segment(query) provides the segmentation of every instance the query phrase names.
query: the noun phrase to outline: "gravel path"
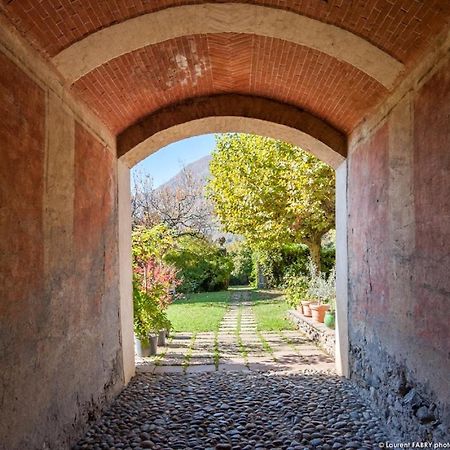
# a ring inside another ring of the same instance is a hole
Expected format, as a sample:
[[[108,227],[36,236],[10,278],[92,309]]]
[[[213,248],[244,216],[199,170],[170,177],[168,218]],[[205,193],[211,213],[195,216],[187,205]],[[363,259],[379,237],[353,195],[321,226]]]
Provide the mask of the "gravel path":
[[[301,373],[265,372],[216,372],[191,375],[181,374],[150,375],[142,374],[136,376],[98,423],[92,427],[74,449],[156,449],[160,450],[185,449],[249,450],[254,449],[365,449],[378,448],[375,444],[386,440],[373,410],[360,399],[348,381],[326,372],[308,371]]]

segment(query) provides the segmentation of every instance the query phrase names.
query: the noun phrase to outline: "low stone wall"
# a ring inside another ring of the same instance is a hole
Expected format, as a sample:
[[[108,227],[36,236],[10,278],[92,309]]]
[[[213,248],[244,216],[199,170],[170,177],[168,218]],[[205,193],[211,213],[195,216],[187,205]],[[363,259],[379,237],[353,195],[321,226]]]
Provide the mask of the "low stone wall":
[[[325,352],[334,357],[335,355],[335,331],[328,328],[323,323],[319,323],[309,318],[304,316],[299,312],[294,310],[290,310],[289,313],[290,318],[306,336],[320,346]]]

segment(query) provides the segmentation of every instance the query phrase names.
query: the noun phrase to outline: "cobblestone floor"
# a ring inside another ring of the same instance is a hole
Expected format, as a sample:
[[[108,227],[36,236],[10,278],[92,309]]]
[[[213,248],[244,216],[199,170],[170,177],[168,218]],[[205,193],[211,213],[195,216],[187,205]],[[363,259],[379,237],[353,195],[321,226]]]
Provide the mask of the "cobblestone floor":
[[[316,450],[363,449],[379,448],[377,444],[386,440],[375,412],[358,395],[350,382],[335,375],[333,371],[333,360],[296,331],[285,331],[277,333],[258,333],[248,294],[244,291],[233,294],[231,305],[217,333],[177,333],[170,338],[169,343],[154,359],[139,359],[138,374],[103,416],[74,447],[74,450],[86,449],[167,450],[179,449],[210,450],[250,450],[276,449],[295,450],[312,449]]]
[[[296,371],[312,368],[319,370],[334,370],[334,360],[297,331],[263,332],[258,332],[254,314],[251,307],[249,291],[236,291],[232,293],[230,307],[225,316],[217,333],[176,333],[171,336],[165,348],[159,348],[159,353],[156,357],[148,358],[137,358],[137,373],[192,373],[222,371]]]
[[[137,375],[96,425],[92,427],[74,449],[115,449],[138,450],[147,449],[168,450],[177,449],[214,450],[228,450],[276,449],[295,450],[311,449],[322,450],[367,449],[378,448],[377,443],[386,441],[381,425],[374,411],[360,399],[350,383],[330,373],[307,370],[302,372],[217,372],[194,374]]]

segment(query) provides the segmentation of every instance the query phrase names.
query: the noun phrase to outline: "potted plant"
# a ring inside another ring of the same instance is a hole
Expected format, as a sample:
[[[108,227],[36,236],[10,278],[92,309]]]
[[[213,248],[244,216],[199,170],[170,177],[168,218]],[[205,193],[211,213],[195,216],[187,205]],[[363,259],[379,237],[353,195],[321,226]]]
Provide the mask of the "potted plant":
[[[166,313],[162,310],[159,307],[153,319],[153,328],[154,332],[157,337],[157,346],[166,346],[166,335],[167,331],[171,328],[171,323],[167,317]]]
[[[310,309],[311,309],[312,319],[322,324],[324,320],[325,313],[329,308],[328,301],[327,280],[325,277],[325,275],[320,273],[321,274],[314,274],[311,280],[310,286],[308,292],[310,296],[316,298],[317,302],[308,304]]]
[[[335,328],[335,309],[333,309],[330,305],[330,309],[327,311],[326,312],[324,318],[324,323],[328,328],[333,329]]]
[[[327,327],[331,329],[335,329],[335,318],[336,298],[336,294],[335,269],[333,268],[328,277],[327,282],[327,288],[328,302],[330,306],[329,310],[325,313],[324,322]]]
[[[308,274],[306,288],[304,292],[303,299],[301,302],[302,306],[303,315],[306,317],[312,317],[312,311],[311,306],[318,304],[317,296],[318,292],[317,277],[317,268],[310,256],[308,259],[308,268],[307,266]]]
[[[145,357],[150,356],[150,344],[149,337],[150,325],[149,316],[146,307],[146,301],[145,297],[139,288],[137,283],[133,283],[133,296],[134,318],[135,351],[138,356]]]
[[[329,309],[329,305],[325,303],[319,302],[321,303],[311,304],[310,307],[312,316],[313,320],[323,324],[326,311]]]
[[[299,312],[303,312],[302,303],[302,299],[304,299],[308,288],[308,278],[303,275],[298,275],[290,273],[286,273],[284,280],[284,283],[287,303],[292,307],[297,309]]]
[[[314,302],[311,301],[306,299],[304,300],[302,300],[301,304],[302,308],[302,312],[305,317],[312,317],[310,305]]]

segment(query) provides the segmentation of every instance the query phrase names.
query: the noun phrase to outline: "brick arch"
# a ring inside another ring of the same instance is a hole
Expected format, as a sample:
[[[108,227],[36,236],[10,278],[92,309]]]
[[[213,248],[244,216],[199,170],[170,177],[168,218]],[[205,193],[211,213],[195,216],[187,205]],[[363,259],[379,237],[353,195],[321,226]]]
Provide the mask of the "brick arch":
[[[131,124],[151,113],[189,98],[225,94],[240,94],[268,98],[304,109],[328,122],[337,129],[349,134],[363,117],[366,111],[375,105],[388,91],[377,81],[350,65],[318,51],[286,41],[249,34],[218,33],[214,34],[184,36],[140,49],[115,59],[84,76],[73,85],[72,90],[92,108],[114,134],[119,134]]]
[[[264,98],[240,95],[217,95],[215,96],[189,99],[154,112],[123,131],[117,138],[117,152],[120,160],[130,167],[162,147],[178,140],[197,135],[215,132],[244,132],[265,135],[290,142],[309,151],[335,168],[345,159],[347,152],[346,136],[324,121],[301,109]]]
[[[365,39],[342,28],[292,12],[253,4],[235,3],[209,3],[173,7],[135,17],[102,29],[73,44],[53,57],[52,61],[70,85],[96,68],[118,57],[147,46],[188,35],[202,35],[216,33],[250,34],[283,40],[314,49],[353,66],[371,77],[387,88],[391,88],[404,67],[402,63]]]

